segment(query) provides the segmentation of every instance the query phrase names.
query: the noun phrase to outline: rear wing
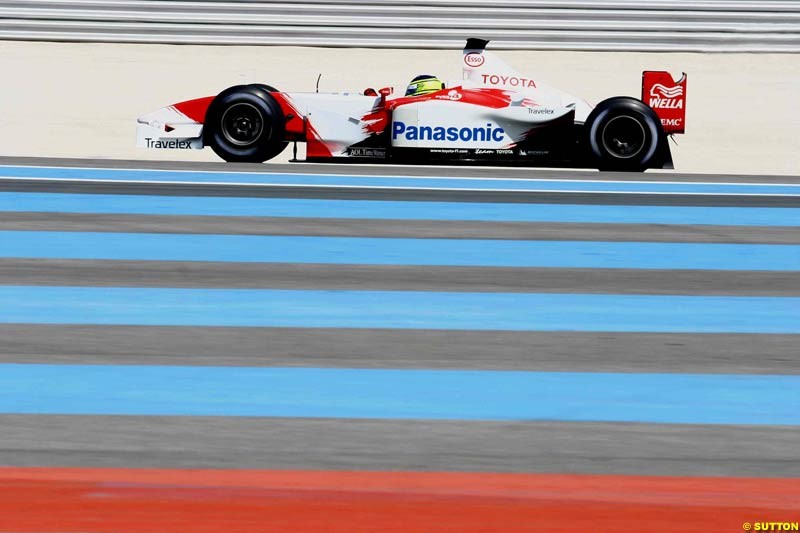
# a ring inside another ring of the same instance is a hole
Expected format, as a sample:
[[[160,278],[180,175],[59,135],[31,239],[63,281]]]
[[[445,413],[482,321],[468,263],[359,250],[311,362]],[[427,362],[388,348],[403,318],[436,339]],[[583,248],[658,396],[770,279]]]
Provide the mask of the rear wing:
[[[687,76],[684,72],[679,80],[675,81],[669,72],[659,71],[644,71],[642,77],[642,101],[648,104],[656,113],[660,119],[665,133],[670,134],[683,134],[685,130]]]

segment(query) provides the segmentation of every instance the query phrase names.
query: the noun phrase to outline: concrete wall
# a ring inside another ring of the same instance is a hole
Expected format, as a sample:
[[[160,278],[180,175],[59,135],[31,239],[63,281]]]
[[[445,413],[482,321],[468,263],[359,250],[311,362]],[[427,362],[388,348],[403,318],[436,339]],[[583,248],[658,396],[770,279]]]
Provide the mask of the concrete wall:
[[[411,2],[404,0],[328,0],[292,1],[228,0],[224,2],[171,0],[0,0],[0,40],[19,40],[220,45],[224,44],[247,45],[450,49],[457,48],[468,35],[492,40],[502,49],[529,50],[567,50],[721,52],[800,52],[800,4],[795,0],[496,0],[432,0]]]
[[[432,72],[447,80],[460,78],[460,51],[341,49],[164,45],[39,43],[0,41],[0,151],[3,155],[198,160],[217,160],[211,151],[158,152],[135,148],[135,117],[160,107],[194,97],[215,94],[225,87],[240,83],[265,82],[284,90],[313,90],[318,72],[323,74],[320,91],[341,91],[393,85],[401,89],[413,75]],[[800,174],[800,54],[690,54],[503,51],[502,56],[521,71],[594,102],[618,94],[639,95],[642,69],[662,69],[689,74],[687,132],[673,149],[676,166],[680,172],[787,174]],[[289,150],[276,160],[286,161]]]

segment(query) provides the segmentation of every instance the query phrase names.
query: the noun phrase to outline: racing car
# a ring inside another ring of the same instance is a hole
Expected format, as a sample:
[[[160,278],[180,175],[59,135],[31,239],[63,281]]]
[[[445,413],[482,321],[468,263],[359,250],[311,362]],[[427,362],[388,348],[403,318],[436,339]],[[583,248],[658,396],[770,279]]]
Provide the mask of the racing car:
[[[676,82],[669,72],[647,71],[642,74],[642,99],[625,96],[610,97],[593,107],[586,101],[549,86],[534,77],[522,75],[486,49],[488,41],[470,37],[461,57],[462,79],[441,84],[423,95],[395,94],[392,87],[352,93],[283,92],[263,83],[228,87],[219,94],[177,103],[140,117],[137,122],[137,146],[153,149],[201,149],[208,146],[226,162],[264,162],[278,155],[293,142],[296,161],[297,142],[305,142],[307,162],[478,163],[595,168],[603,170],[640,171],[650,168],[673,168],[668,137],[685,131],[686,73]]]

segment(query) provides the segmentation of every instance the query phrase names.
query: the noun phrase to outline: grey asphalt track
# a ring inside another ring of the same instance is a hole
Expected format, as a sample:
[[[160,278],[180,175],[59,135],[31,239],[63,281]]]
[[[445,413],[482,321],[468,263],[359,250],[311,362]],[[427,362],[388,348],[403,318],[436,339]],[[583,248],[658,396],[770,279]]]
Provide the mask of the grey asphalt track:
[[[144,188],[141,183],[25,179],[0,177],[0,191],[112,194],[135,194],[195,196],[261,197],[415,201],[602,204],[613,205],[749,206],[754,207],[800,207],[800,195],[782,196],[689,195],[675,194],[551,192],[426,190],[379,188],[297,187],[276,185],[151,183]],[[142,168],[193,171],[297,173],[318,174],[340,174],[360,176],[447,176],[493,178],[529,178],[573,180],[642,181],[690,181],[710,183],[766,183],[799,184],[800,177],[782,176],[707,175],[667,173],[623,173],[507,167],[503,168],[468,166],[434,167],[423,166],[312,164],[306,163],[284,164],[169,163],[101,160],[97,161],[0,157],[0,165],[18,165],[108,168]]]
[[[0,455],[4,463],[20,466],[72,466],[197,468],[202,467],[267,469],[372,470],[534,472],[657,475],[725,475],[767,477],[800,477],[800,447],[796,428],[776,426],[706,426],[609,423],[410,421],[195,417],[38,416],[0,415],[2,431]]]
[[[29,415],[0,415],[0,464],[18,465],[451,470],[697,475],[800,476],[800,431],[795,427],[704,426],[538,422],[401,421],[191,417],[72,417]],[[637,372],[800,374],[800,335],[655,334],[563,332],[473,332],[275,328],[210,328],[0,324],[0,363],[28,363],[293,366]],[[798,273],[422,267],[4,259],[0,261],[0,285],[54,285],[295,288],[470,291],[762,295],[800,295]],[[338,220],[243,217],[195,217],[5,213],[0,216],[0,229],[17,230],[333,235],[411,237],[772,243],[800,243],[798,228],[753,228],[729,226],[678,226]],[[486,169],[409,167],[380,169],[374,167],[178,164],[0,159],[0,164],[38,164],[76,166],[327,173],[486,176]],[[290,192],[232,187],[14,183],[0,179],[0,190],[165,194],[286,195]],[[627,175],[509,168],[491,170],[492,176],[571,179],[617,179],[724,182],[800,183],[800,178],[661,174]],[[671,197],[583,195],[577,202],[652,205],[799,205],[800,199],[706,198],[702,201]],[[447,194],[437,197],[408,195],[417,200],[507,201],[506,197]],[[305,191],[309,196],[375,198],[374,192]],[[577,201],[574,196],[519,197],[512,201]]]
[[[498,239],[511,240],[573,240],[598,241],[726,243],[800,244],[800,227],[756,226],[635,224],[604,224],[507,222],[348,219],[273,217],[185,216],[122,215],[57,213],[1,212],[0,226],[3,230],[34,231],[58,231],[211,234],[337,236],[400,238]]]
[[[674,205],[691,206],[748,207],[800,207],[800,196],[772,196],[698,195],[690,196],[678,194],[615,193],[545,192],[446,190],[437,189],[345,188],[306,186],[203,184],[159,183],[147,185],[147,194],[173,196],[256,197],[314,199],[413,201],[480,202],[503,203],[566,203],[582,205],[600,204],[613,205],[669,206]],[[118,194],[143,195],[143,184],[126,182],[98,182],[58,180],[54,181],[41,181],[34,179],[10,179],[0,177],[0,191],[100,194]]]
[[[0,165],[94,168],[109,169],[141,169],[226,172],[331,174],[338,175],[363,175],[436,176],[526,178],[534,178],[568,180],[649,181],[693,181],[711,183],[767,183],[800,184],[800,173],[796,176],[747,175],[737,174],[691,174],[668,171],[650,171],[643,173],[598,172],[590,170],[549,169],[522,167],[490,167],[471,165],[436,166],[418,165],[393,165],[298,163],[281,164],[277,163],[258,164],[246,163],[157,161],[96,159],[44,158],[0,156]]]
[[[0,329],[0,362],[59,363],[278,366],[379,368],[433,368],[510,370],[704,373],[745,373],[800,374],[800,359],[797,355],[800,335],[615,333],[569,332],[525,332],[503,331],[491,332],[373,329],[188,327],[51,325],[1,324]]]
[[[0,285],[168,287],[207,288],[258,288],[291,289],[438,291],[453,292],[514,292],[620,294],[655,294],[767,296],[800,296],[800,272],[670,270],[597,269],[415,266],[381,265],[347,265],[272,263],[236,263],[35,259],[0,259]]]

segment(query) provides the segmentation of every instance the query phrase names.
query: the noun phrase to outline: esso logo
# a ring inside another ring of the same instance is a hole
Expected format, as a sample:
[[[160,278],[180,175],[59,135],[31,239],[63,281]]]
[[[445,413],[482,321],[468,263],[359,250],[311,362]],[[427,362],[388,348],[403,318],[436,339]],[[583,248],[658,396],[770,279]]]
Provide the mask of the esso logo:
[[[484,62],[484,58],[483,54],[479,53],[473,53],[475,52],[465,55],[464,60],[465,64],[470,67],[480,67]]]

